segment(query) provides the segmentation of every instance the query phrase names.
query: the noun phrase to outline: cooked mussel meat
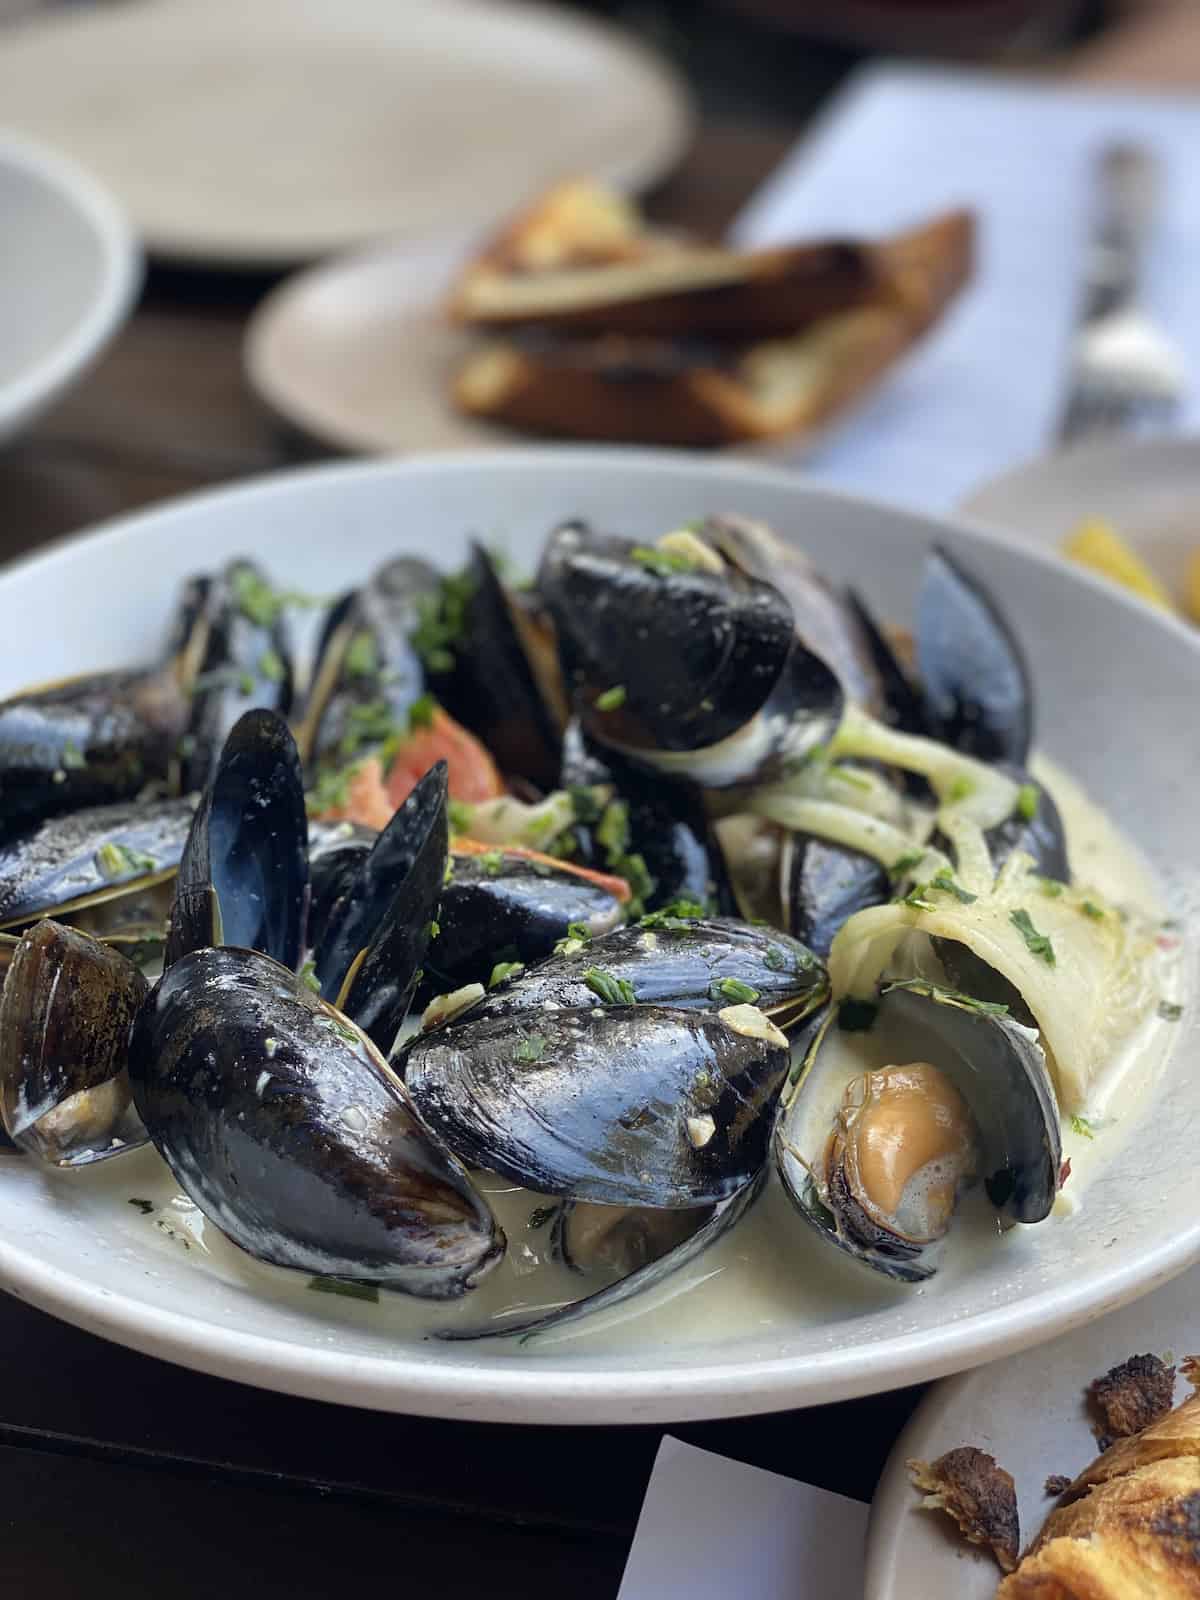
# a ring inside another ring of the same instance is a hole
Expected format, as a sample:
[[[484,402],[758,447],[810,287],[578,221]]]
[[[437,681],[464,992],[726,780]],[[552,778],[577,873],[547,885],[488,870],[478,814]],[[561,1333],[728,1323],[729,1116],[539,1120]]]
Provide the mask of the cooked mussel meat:
[[[737,1004],[713,1013],[649,1006],[597,1005],[473,1020],[418,1036],[405,1049],[398,1064],[422,1119],[468,1165],[488,1169],[539,1193],[620,1205],[668,1207],[705,1205],[735,1193],[761,1170],[767,1151],[771,1111],[789,1061],[785,1036],[755,1007]]]
[[[1048,1216],[1058,1188],[1061,1160],[1058,1105],[1037,1033],[1009,1018],[1004,1009],[915,979],[884,983],[876,1001],[836,1013],[817,1034],[798,1078],[785,1091],[775,1133],[775,1154],[783,1184],[802,1216],[839,1248],[887,1276],[915,1282],[936,1271],[939,1243],[949,1229],[961,1190],[974,1174],[982,1178],[988,1199],[1006,1223],[1034,1223]]]
[[[305,803],[298,752],[287,724],[274,712],[256,709],[243,715],[227,738],[212,779],[196,811],[179,866],[166,950],[167,965],[188,951],[220,943],[266,952],[287,966],[296,967],[301,957],[309,894]]]
[[[259,953],[233,949],[209,949],[186,954],[165,973],[138,1017],[130,1050],[130,1072],[136,1106],[157,1147],[186,1193],[231,1239],[260,1260],[324,1276],[372,1282],[427,1298],[454,1298],[470,1288],[502,1250],[502,1236],[460,1165],[433,1142],[412,1113],[404,1091],[364,1032],[311,991],[301,978]]]
[[[75,929],[44,919],[30,929],[13,949],[0,1002],[0,1118],[9,1137],[20,1148],[55,1166],[72,1167],[99,1161],[145,1141],[146,1135],[130,1105],[127,1054],[131,1028],[149,987],[138,968],[114,950]]]

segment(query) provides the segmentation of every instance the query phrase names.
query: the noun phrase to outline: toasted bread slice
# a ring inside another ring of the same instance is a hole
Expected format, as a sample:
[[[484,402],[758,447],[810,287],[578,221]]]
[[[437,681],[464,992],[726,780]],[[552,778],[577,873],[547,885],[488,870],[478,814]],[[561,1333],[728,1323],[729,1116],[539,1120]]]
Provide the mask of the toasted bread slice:
[[[731,344],[683,339],[652,339],[607,335],[591,339],[554,337],[539,331],[486,344],[460,367],[452,391],[461,410],[533,432],[591,439],[708,447],[813,431],[853,405],[940,315],[970,274],[973,227],[969,214],[955,213],[875,248],[881,276],[874,302],[825,316],[791,337]]]

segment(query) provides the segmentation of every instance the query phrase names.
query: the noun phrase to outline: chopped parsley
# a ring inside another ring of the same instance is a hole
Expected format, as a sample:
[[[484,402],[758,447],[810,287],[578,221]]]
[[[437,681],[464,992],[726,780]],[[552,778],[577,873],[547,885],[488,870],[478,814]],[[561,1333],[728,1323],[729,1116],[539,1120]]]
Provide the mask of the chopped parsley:
[[[1089,1120],[1080,1115],[1072,1115],[1070,1119],[1070,1126],[1074,1133],[1089,1140],[1093,1140],[1095,1136],[1094,1130]]]
[[[584,983],[603,1003],[611,1005],[636,1005],[636,995],[633,985],[627,980],[619,978],[596,967],[591,967],[582,974]]]
[[[492,989],[510,978],[514,977],[525,970],[525,963],[518,961],[508,961],[506,962],[497,962],[493,967],[487,985],[488,989]]]
[[[418,728],[429,728],[433,726],[434,714],[437,709],[437,702],[432,694],[426,693],[417,698],[408,709],[408,727],[410,732]]]
[[[699,902],[688,897],[678,897],[641,918],[641,926],[645,928],[654,928],[662,926],[673,928],[684,926],[693,921],[704,918],[707,914],[707,908]]]
[[[515,1053],[514,1060],[519,1063],[526,1064],[538,1063],[544,1055],[547,1043],[546,1037],[539,1033],[531,1033],[524,1038]]]
[[[153,857],[133,847],[110,841],[100,846],[94,854],[93,861],[101,876],[110,882],[126,878],[135,874],[153,872],[157,864]]]
[[[1009,1015],[1009,1007],[1006,1003],[987,1001],[920,979],[897,979],[886,984],[882,992],[886,994],[896,990],[905,990],[987,1016],[1001,1017]]]
[[[419,597],[417,601],[418,622],[410,640],[429,672],[450,673],[456,666],[455,648],[465,640],[468,629],[468,609],[475,592],[475,580],[468,571],[443,577],[435,593]]]
[[[924,857],[925,851],[918,849],[913,849],[902,854],[894,861],[888,869],[889,876],[894,880],[898,880],[908,875],[912,869],[920,865]]]
[[[441,932],[440,923],[436,920],[430,920],[426,926],[426,935],[429,940],[435,940],[440,936]]]
[[[1092,920],[1103,920],[1105,916],[1105,911],[1099,906],[1089,899],[1085,899],[1080,906],[1081,913]]]
[[[379,1289],[377,1285],[330,1277],[314,1277],[309,1280],[307,1287],[314,1292],[336,1295],[364,1302],[377,1304],[379,1300]]]
[[[392,753],[408,729],[397,720],[392,708],[383,699],[375,699],[348,708],[345,731],[339,744],[339,753],[343,759],[349,759],[360,753],[365,747],[392,745]]]
[[[947,797],[950,803],[958,803],[970,797],[975,791],[975,781],[965,774],[960,774],[951,783],[947,793]]]
[[[315,972],[315,962],[310,958],[301,967],[298,975],[301,981],[313,992],[319,994],[321,986]]]
[[[772,944],[767,946],[763,956],[764,965],[770,970],[776,972],[782,972],[788,970],[788,960],[786,952],[777,945]]]
[[[1064,890],[1064,885],[1057,880],[1047,877],[1040,877],[1039,884],[1042,894],[1049,898],[1059,898]]]
[[[1164,1000],[1159,1003],[1157,1013],[1160,1019],[1173,1022],[1180,1020],[1183,1014],[1184,1008],[1181,1004]]]
[[[452,831],[461,835],[469,835],[473,818],[473,811],[469,804],[451,799],[448,803],[448,815]]]
[[[1036,816],[1040,800],[1040,791],[1039,786],[1031,782],[1020,785],[1015,806],[1016,813],[1025,821],[1032,822]]]
[[[600,820],[603,808],[597,797],[595,789],[585,785],[568,786],[567,793],[572,805],[575,820],[582,825],[591,826]]]
[[[259,655],[257,666],[259,674],[270,681],[278,683],[284,679],[286,670],[284,662],[276,650],[269,647]]]
[[[592,935],[589,927],[586,923],[574,922],[568,925],[566,935],[556,943],[553,954],[557,956],[571,956],[578,953],[591,942]]]
[[[925,897],[929,888],[929,884],[918,884],[906,895],[900,898],[899,902],[917,911],[926,911],[936,909],[934,903]]]
[[[368,629],[360,629],[353,634],[342,657],[342,670],[349,677],[372,678],[378,675],[380,668],[380,660],[377,639]]]
[[[694,570],[696,563],[692,557],[682,552],[637,544],[630,552],[631,559],[655,575],[663,577],[676,573],[686,572]]]
[[[1052,967],[1056,966],[1056,957],[1050,937],[1039,932],[1034,925],[1028,911],[1022,908],[1010,912],[1010,920],[1020,933],[1030,953]]]
[[[754,1004],[760,999],[761,991],[738,979],[731,977],[714,981],[710,986],[709,995],[715,1001],[726,1000],[734,1004]]]
[[[86,759],[77,746],[71,741],[66,741],[63,746],[60,758],[60,765],[67,770],[77,770],[86,767]]]
[[[615,711],[625,704],[626,696],[626,688],[622,685],[614,685],[597,696],[594,701],[594,709],[603,712]]]
[[[487,877],[497,877],[503,869],[504,863],[504,853],[498,849],[484,853],[478,856],[479,866]]]
[[[843,1032],[862,1032],[869,1031],[875,1022],[878,1011],[878,1005],[872,1001],[847,996],[839,1002],[837,1017],[837,1026]]]
[[[319,815],[329,811],[345,809],[349,802],[349,786],[360,769],[361,761],[339,768],[330,768],[319,774],[315,783],[306,796],[306,807],[310,814]]]
[[[954,879],[951,873],[945,868],[936,873],[930,882],[929,887],[950,894],[962,904],[970,904],[975,902],[978,897],[962,888]]]
[[[596,842],[605,850],[610,864],[628,850],[630,837],[628,805],[624,801],[614,800],[606,806],[595,831]]]

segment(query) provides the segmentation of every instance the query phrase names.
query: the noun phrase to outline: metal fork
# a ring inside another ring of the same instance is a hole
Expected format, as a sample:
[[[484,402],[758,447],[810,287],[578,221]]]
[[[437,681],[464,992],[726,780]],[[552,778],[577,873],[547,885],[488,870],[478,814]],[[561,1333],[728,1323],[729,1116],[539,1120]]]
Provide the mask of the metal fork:
[[[1116,431],[1136,431],[1166,424],[1178,407],[1187,381],[1181,353],[1138,304],[1141,262],[1153,225],[1159,189],[1158,161],[1145,147],[1122,143],[1103,150],[1097,165],[1095,214],[1085,270],[1083,300],[1071,358],[1067,395],[1056,436],[1060,445],[1075,444],[1087,436]]]

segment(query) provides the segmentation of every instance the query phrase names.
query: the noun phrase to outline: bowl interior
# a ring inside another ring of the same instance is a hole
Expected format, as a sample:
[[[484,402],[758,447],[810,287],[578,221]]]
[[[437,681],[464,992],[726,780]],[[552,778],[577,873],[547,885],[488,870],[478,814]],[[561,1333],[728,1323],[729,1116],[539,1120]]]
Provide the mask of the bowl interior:
[[[715,1416],[825,1401],[928,1377],[1033,1343],[1150,1288],[1200,1254],[1200,1178],[1194,1158],[1200,1078],[1187,1070],[1198,1039],[1189,1007],[1163,1081],[1077,1217],[998,1238],[995,1247],[913,1291],[861,1283],[785,1215],[766,1218],[777,1246],[778,1312],[748,1325],[739,1315],[736,1235],[688,1311],[685,1337],[680,1300],[666,1296],[616,1343],[586,1336],[524,1348],[403,1342],[379,1308],[271,1287],[248,1270],[204,1270],[147,1230],[127,1198],[138,1194],[138,1156],[65,1181],[4,1162],[0,1190],[9,1224],[0,1240],[0,1277],[28,1298],[99,1332],[217,1373],[335,1400],[405,1410],[517,1421],[660,1420]],[[1194,790],[1200,767],[1200,646],[1184,627],[1160,619],[1100,582],[991,535],[807,488],[795,476],[745,464],[699,462],[666,453],[535,451],[317,469],[174,503],[0,573],[0,610],[9,646],[0,662],[0,692],[73,670],[127,663],[157,651],[178,579],[236,554],[254,554],[281,585],[332,595],[399,550],[418,551],[451,566],[472,534],[501,543],[527,567],[554,523],[576,515],[633,535],[652,536],[713,510],[763,517],[800,543],[834,580],[852,580],[883,617],[910,618],[923,552],[940,539],[995,591],[1027,648],[1038,688],[1038,744],[1082,780],[1140,846],[1161,881],[1170,908],[1194,939],[1200,890]]]

